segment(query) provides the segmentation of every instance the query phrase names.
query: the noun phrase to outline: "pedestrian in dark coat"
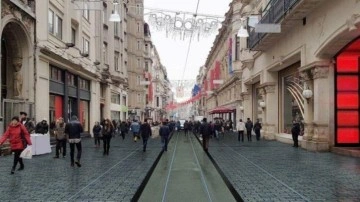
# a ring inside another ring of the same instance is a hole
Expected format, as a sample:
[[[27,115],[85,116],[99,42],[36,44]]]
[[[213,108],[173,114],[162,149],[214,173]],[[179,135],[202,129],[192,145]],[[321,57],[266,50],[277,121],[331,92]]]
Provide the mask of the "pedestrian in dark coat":
[[[247,137],[248,141],[252,141],[252,134],[253,124],[251,120],[249,119],[251,118],[247,118],[247,123],[246,121],[245,126],[247,133]]]
[[[209,141],[210,137],[212,133],[212,129],[211,125],[207,123],[207,119],[205,118],[203,118],[203,123],[201,124],[199,133],[202,135],[203,144],[203,148],[206,153],[208,151]]]
[[[14,158],[13,165],[11,170],[11,174],[14,174],[17,164],[20,163],[20,168],[17,170],[23,170],[24,168],[24,164],[21,157],[20,156],[21,152],[25,149],[26,145],[32,145],[31,139],[29,134],[27,130],[20,122],[19,117],[15,116],[16,117],[13,117],[11,122],[9,126],[3,135],[0,140],[0,145],[2,145],[8,138],[10,142],[11,151],[14,152]]]
[[[259,141],[260,140],[260,136],[261,136],[260,132],[262,128],[261,123],[260,124],[259,120],[258,118],[254,126],[254,130],[256,135],[256,140]]]
[[[147,121],[147,119],[144,119],[144,121],[141,125],[140,127],[140,131],[143,142],[143,152],[147,151],[146,150],[147,143],[150,136],[152,136],[151,126],[150,125]]]
[[[73,115],[71,118],[70,122],[67,123],[65,127],[65,132],[68,136],[68,140],[70,147],[70,153],[71,163],[71,167],[74,167],[74,163],[79,167],[81,167],[80,158],[81,160],[82,150],[81,137],[81,133],[83,133],[83,128],[81,124],[78,120],[77,116]],[[76,146],[77,152],[77,158],[75,162],[74,160],[75,150],[75,146]]]
[[[109,119],[106,119],[104,123],[104,125],[102,129],[103,143],[104,150],[103,155],[109,155],[110,142],[111,140],[114,129],[114,127]]]
[[[54,133],[56,141],[56,154],[54,158],[59,158],[60,149],[61,151],[62,149],[62,155],[64,159],[66,156],[66,149],[67,137],[65,131],[65,125],[64,121],[62,117],[61,117],[56,121],[56,125],[54,129]]]
[[[30,134],[34,132],[35,130],[35,126],[33,122],[30,118],[27,117],[27,113],[25,112],[20,112],[20,121],[25,127],[29,133]]]
[[[170,130],[168,126],[166,121],[165,120],[162,124],[162,125],[159,130],[159,136],[161,137],[161,141],[163,144],[163,151],[167,151],[167,148],[170,135]]]
[[[294,141],[293,147],[298,147],[298,137],[300,134],[301,129],[300,128],[300,124],[294,120],[293,123],[292,129],[291,129],[293,141]]]
[[[95,122],[95,124],[93,128],[93,132],[95,144],[95,147],[99,148],[100,146],[100,141],[101,137],[102,127],[99,122]]]
[[[124,121],[122,121],[120,125],[120,130],[123,141],[125,138],[125,136],[128,132],[128,126],[126,122]]]

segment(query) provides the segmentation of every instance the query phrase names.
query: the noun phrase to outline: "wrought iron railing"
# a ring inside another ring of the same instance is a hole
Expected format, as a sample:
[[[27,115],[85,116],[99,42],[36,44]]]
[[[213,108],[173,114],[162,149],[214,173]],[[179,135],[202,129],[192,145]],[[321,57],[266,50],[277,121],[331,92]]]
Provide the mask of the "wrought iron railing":
[[[259,22],[260,25],[261,23],[268,24],[274,24],[279,23],[288,12],[293,7],[299,2],[302,0],[271,0],[266,8],[262,17]],[[248,46],[251,50],[252,49],[263,39],[266,34],[267,33],[256,33],[254,29],[250,31],[250,34],[248,40]]]

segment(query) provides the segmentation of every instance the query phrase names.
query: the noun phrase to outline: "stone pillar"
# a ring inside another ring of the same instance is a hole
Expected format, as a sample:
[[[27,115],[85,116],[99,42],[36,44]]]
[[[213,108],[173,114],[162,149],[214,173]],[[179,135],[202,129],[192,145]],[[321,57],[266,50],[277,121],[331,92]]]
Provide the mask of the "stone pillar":
[[[247,119],[247,118],[251,118],[252,116],[252,105],[250,97],[251,97],[249,93],[248,92],[244,92],[240,94],[242,95],[241,96],[243,101],[243,105],[244,109],[242,113],[243,113],[244,121],[248,120]]]
[[[275,83],[266,83],[262,85],[264,90],[264,94],[263,97],[264,101],[266,104],[266,106],[264,110],[263,129],[263,133],[262,133],[264,138],[269,140],[273,140],[275,139],[275,135],[277,132],[277,128],[276,128],[278,120],[278,119],[274,117],[278,117],[278,104],[276,91],[276,87]]]
[[[304,68],[300,68],[300,71],[304,72],[305,78],[309,78],[305,83],[313,92],[313,97],[307,100],[304,98],[305,131],[303,139],[301,146],[306,149],[312,151],[328,151],[330,143],[329,136],[330,131],[329,130],[330,102],[332,102],[330,99],[330,91],[334,90],[332,85],[329,81],[328,74],[329,76],[329,68],[331,63],[327,61],[321,61],[312,63]],[[305,77],[307,73],[308,77]]]

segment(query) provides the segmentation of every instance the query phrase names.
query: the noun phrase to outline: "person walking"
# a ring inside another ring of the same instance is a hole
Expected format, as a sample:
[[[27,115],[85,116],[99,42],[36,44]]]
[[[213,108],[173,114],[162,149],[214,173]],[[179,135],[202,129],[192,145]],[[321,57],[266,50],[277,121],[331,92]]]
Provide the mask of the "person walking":
[[[138,140],[139,138],[140,125],[137,120],[134,120],[132,124],[131,122],[130,128],[133,134],[134,140],[134,142],[137,142],[137,138]]]
[[[293,143],[294,141],[293,147],[298,147],[298,137],[300,133],[301,129],[300,131],[300,124],[294,120],[293,119],[293,123],[291,131],[292,133]]]
[[[54,158],[59,158],[59,154],[62,149],[62,155],[64,159],[66,156],[66,148],[67,138],[65,132],[65,125],[64,121],[62,117],[60,117],[57,121],[56,125],[54,129],[54,133],[56,141],[56,154]]]
[[[238,140],[240,143],[240,139],[241,137],[241,141],[244,142],[244,136],[245,124],[242,120],[241,118],[236,126],[236,128],[238,132]]]
[[[98,148],[100,147],[100,143],[102,128],[99,122],[95,122],[95,124],[93,128],[93,132],[95,144],[95,147]]]
[[[187,136],[189,129],[189,122],[186,120],[184,124],[184,130],[185,136]]]
[[[210,124],[207,123],[207,118],[203,118],[203,123],[201,124],[199,133],[202,135],[203,145],[203,150],[206,152],[208,152],[209,142],[210,137],[212,133],[212,129],[210,125]]]
[[[254,125],[254,129],[256,136],[256,140],[259,141],[260,139],[260,135],[261,137],[260,131],[262,128],[261,124],[258,118],[256,122]]]
[[[24,170],[24,164],[22,159],[20,156],[21,152],[25,149],[27,145],[32,145],[32,144],[29,133],[28,132],[24,125],[21,124],[18,116],[16,116],[11,119],[11,122],[9,126],[3,135],[0,140],[0,145],[2,145],[8,138],[10,142],[11,151],[14,152],[14,158],[13,165],[11,170],[11,174],[14,174],[17,164],[20,163],[20,168],[17,170]]]
[[[151,127],[146,118],[145,118],[143,123],[140,127],[140,131],[143,142],[143,152],[146,152],[147,143],[150,136],[152,136],[152,132]]]
[[[247,136],[248,142],[251,141],[252,141],[252,134],[253,124],[251,120],[249,119],[251,118],[247,118],[247,123],[246,121],[245,127],[247,131]]]
[[[33,122],[30,118],[27,117],[27,113],[25,112],[20,112],[20,122],[24,125],[30,135],[31,134],[34,132],[35,132],[35,126]]]
[[[82,152],[81,137],[81,133],[83,133],[83,128],[78,119],[76,115],[73,115],[71,118],[70,122],[65,125],[65,132],[68,136],[68,141],[70,145],[70,153],[71,163],[71,167],[74,167],[74,163],[79,167],[81,167],[81,165],[80,161]],[[74,160],[75,150],[75,146],[76,146],[77,152],[77,157],[75,162]]]
[[[128,132],[128,127],[126,122],[124,121],[122,121],[120,125],[120,130],[123,141],[125,138],[125,136]]]
[[[165,121],[161,123],[163,124],[162,125],[159,130],[159,136],[161,137],[161,141],[163,145],[163,151],[167,151],[167,148],[170,134],[170,130],[168,126],[166,121]]]
[[[109,155],[110,142],[112,137],[112,135],[114,131],[114,127],[109,119],[106,119],[104,123],[103,130],[102,128],[103,144],[104,150],[103,155]]]

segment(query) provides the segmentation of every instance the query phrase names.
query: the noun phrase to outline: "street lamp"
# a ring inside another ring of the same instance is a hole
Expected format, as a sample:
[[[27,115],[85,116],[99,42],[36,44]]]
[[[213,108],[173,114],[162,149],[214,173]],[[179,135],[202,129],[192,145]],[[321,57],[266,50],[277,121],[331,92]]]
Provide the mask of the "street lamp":
[[[313,92],[309,89],[305,89],[302,94],[303,94],[304,97],[307,101],[308,104],[310,99],[313,95]]]
[[[121,19],[119,14],[117,10],[118,10],[117,7],[118,3],[119,4],[117,0],[115,0],[113,1],[114,9],[114,13],[111,14],[109,20],[111,22],[121,22]]]
[[[264,109],[266,107],[266,103],[263,101],[262,101],[259,103],[260,107]]]

